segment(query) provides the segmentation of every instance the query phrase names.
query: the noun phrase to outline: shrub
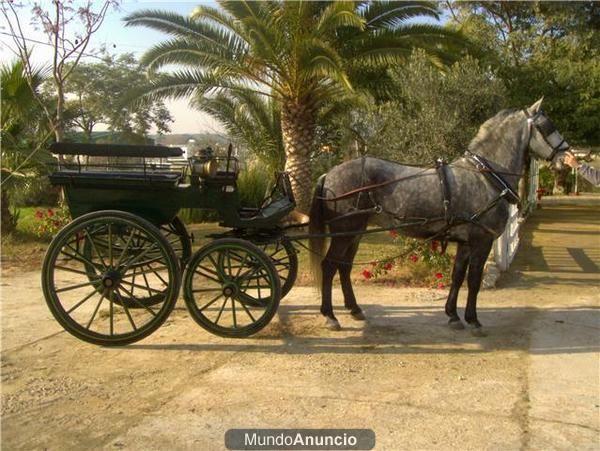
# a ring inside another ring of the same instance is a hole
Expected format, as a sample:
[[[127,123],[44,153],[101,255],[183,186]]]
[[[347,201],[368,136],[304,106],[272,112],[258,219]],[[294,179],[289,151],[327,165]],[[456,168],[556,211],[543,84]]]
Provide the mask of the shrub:
[[[453,259],[449,254],[443,251],[440,241],[424,241],[399,235],[394,231],[390,231],[395,243],[400,246],[403,251],[401,256],[386,260],[375,262],[370,269],[363,269],[362,273],[363,279],[375,279],[380,276],[385,275],[402,267],[408,270],[412,281],[417,284],[442,289],[450,283]]]
[[[63,227],[70,222],[70,216],[67,208],[63,204],[56,208],[38,209],[35,214],[35,217],[38,222],[35,232],[36,235],[41,238],[51,238]]]

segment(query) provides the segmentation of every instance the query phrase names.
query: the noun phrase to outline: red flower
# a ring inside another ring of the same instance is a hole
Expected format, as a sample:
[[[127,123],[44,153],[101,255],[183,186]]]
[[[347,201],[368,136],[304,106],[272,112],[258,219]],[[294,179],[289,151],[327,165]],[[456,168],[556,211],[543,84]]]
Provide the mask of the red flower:
[[[389,235],[393,238],[395,238],[399,235],[398,234],[397,230],[393,229],[389,231]]]
[[[393,265],[391,262],[386,263],[383,267],[384,269],[384,270],[388,271],[392,269]]]
[[[371,279],[373,277],[373,273],[370,271],[366,269],[362,271],[362,274],[365,279]]]
[[[48,217],[50,217],[54,216],[54,211],[50,208],[49,207],[47,211]]]
[[[437,279],[441,279],[443,278],[443,274],[440,272],[439,272],[435,274],[435,278]]]
[[[439,242],[435,240],[434,239],[431,243],[431,247],[432,251],[437,252],[439,246]]]
[[[445,284],[443,282],[439,282],[437,286],[439,290],[440,289],[444,289],[445,288]]]
[[[36,210],[35,217],[38,219],[42,219],[44,217],[44,213],[42,211],[38,210],[37,212]]]
[[[412,255],[408,258],[414,263],[418,261],[418,257],[417,256],[413,254],[414,255]]]

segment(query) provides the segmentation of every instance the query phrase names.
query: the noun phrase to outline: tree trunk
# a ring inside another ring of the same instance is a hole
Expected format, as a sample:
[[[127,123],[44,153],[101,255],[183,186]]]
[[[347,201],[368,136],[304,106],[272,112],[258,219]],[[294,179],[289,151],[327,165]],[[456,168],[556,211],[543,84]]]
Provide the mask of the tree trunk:
[[[10,234],[14,231],[16,224],[10,208],[8,194],[3,188],[1,191],[0,207],[1,233],[2,237]]]
[[[64,135],[64,101],[65,103],[64,95],[64,91],[63,87],[62,82],[56,80],[57,92],[57,102],[55,124],[55,134],[56,142],[62,142]]]
[[[312,175],[310,157],[315,135],[315,113],[311,107],[297,102],[289,102],[283,105],[281,116],[282,135],[286,156],[285,170],[289,173],[290,179],[298,210],[303,213],[309,213],[312,191]]]

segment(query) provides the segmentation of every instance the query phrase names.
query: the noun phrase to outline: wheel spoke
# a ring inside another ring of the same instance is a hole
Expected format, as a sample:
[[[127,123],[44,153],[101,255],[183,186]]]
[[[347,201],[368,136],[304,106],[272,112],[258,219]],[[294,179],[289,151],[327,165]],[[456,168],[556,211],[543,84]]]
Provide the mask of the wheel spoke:
[[[133,259],[126,263],[126,265],[122,270],[124,273],[136,262],[152,250],[156,248],[156,243],[153,243],[153,244],[135,257]]]
[[[97,290],[94,290],[72,307],[65,313],[69,314],[85,303],[88,299],[92,297],[93,295],[98,293]]]
[[[100,276],[96,275],[93,275],[87,272],[71,268],[65,267],[59,265],[55,265],[54,268],[60,270],[87,276],[87,277],[96,279],[100,279]]]
[[[130,235],[117,261],[116,266],[117,267],[120,265],[124,257],[126,252],[129,248],[131,242],[136,231],[133,227]]]
[[[78,250],[75,249],[68,245],[64,246],[75,253],[73,254],[75,255],[65,252],[62,248],[60,252],[64,255],[72,259],[74,259],[80,262],[81,263],[89,265],[94,268],[99,269],[97,264],[94,263],[89,260],[84,256],[80,254]]]
[[[220,280],[224,280],[226,278],[223,270],[222,269],[222,265],[220,265],[216,262],[211,254],[208,254],[208,258],[211,262],[215,268],[216,272],[215,274],[219,277]],[[202,267],[200,268],[204,269],[206,268],[199,266],[197,267]],[[208,271],[211,272],[213,271]]]
[[[87,229],[88,228],[84,228],[84,232],[91,245],[93,250],[99,258],[101,263],[102,264],[105,269],[107,266],[102,255],[97,248],[95,241],[89,233]]]
[[[153,272],[156,277],[161,280],[161,281],[164,285],[168,286],[168,282],[163,279],[160,275],[155,269]],[[147,267],[152,270],[153,268],[150,266]],[[146,274],[145,272],[144,274]]]
[[[146,286],[146,290],[147,290],[149,295],[151,295],[152,288],[150,287],[150,283],[148,282],[147,275],[145,274],[143,274],[142,277],[144,281]]]
[[[191,291],[192,293],[205,292],[209,292],[222,291],[222,289],[220,288],[204,288],[202,289],[192,289]]]
[[[214,304],[217,300],[223,296],[222,292],[221,294],[220,292],[219,295],[218,295],[206,304],[197,310],[201,312],[202,311],[209,307],[210,305]]]
[[[87,282],[75,285],[70,286],[55,290],[56,293],[60,293],[62,292],[69,291],[91,285],[96,287],[99,283],[96,281],[87,281]]]
[[[137,298],[128,290],[122,286],[120,286],[119,289],[122,289],[125,293],[129,295],[134,302],[146,310],[154,316],[152,317],[156,317],[158,315],[151,308],[143,303]]]
[[[163,294],[165,290],[158,290],[149,286],[149,283],[145,288],[143,285],[133,284],[133,283],[121,280],[121,284],[125,284],[132,287],[142,289],[147,291],[151,296],[152,292],[159,294]]]
[[[239,301],[239,298],[238,301],[248,316],[249,316],[253,323],[257,321],[256,320],[249,310],[243,302]]]
[[[112,223],[108,223],[108,244],[109,260],[110,266],[113,267],[113,252],[112,245]]]
[[[94,319],[105,297],[105,293],[103,292],[97,305],[86,327],[86,329],[88,329],[89,330]]]
[[[108,295],[109,305],[109,315],[110,319],[109,328],[110,336],[114,336],[114,306],[113,291],[109,291]]]
[[[217,326],[220,319],[227,302],[228,298],[226,296],[219,312],[217,317],[214,323]]]
[[[146,265],[141,265],[143,266],[137,266],[133,267],[133,272],[124,275],[123,277],[127,277],[135,275],[136,277],[140,275],[146,274],[155,273],[160,270],[168,270],[168,267],[165,265],[160,266],[162,267],[157,268],[149,266],[147,270],[139,271],[136,269],[141,268]],[[162,281],[166,284],[166,282]]]
[[[236,310],[235,307],[235,301],[232,296],[231,301],[232,307],[233,323],[233,327],[236,328],[237,328]]]
[[[217,277],[218,278],[214,278],[199,271],[195,270],[195,273],[202,276],[219,283],[221,282],[221,279],[219,273],[203,266],[198,264],[197,268],[201,269],[208,272],[208,273]]]
[[[120,305],[121,305],[125,312],[128,319],[134,330],[137,330],[137,327],[129,311],[129,310],[118,291],[114,292],[119,300]]]

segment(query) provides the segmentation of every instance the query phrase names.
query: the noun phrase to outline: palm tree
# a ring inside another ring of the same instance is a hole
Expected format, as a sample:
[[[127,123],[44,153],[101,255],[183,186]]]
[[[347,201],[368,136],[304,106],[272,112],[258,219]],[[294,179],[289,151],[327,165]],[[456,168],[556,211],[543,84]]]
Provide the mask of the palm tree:
[[[277,101],[249,90],[222,91],[213,96],[200,96],[193,99],[191,105],[217,118],[225,127],[229,135],[242,143],[270,169],[275,170],[283,170],[285,163],[285,155],[281,132],[280,113],[280,108]]]
[[[154,47],[141,58],[152,73],[167,65],[183,66],[180,70],[157,77],[148,96],[153,98],[170,97],[201,97],[216,93],[249,91],[275,100],[280,107],[280,122],[286,160],[285,167],[290,174],[299,210],[307,212],[312,187],[310,157],[314,139],[318,111],[323,105],[354,91],[351,80],[356,73],[380,74],[391,64],[400,64],[415,46],[425,48],[433,57],[441,58],[449,48],[463,42],[459,34],[435,25],[414,23],[411,19],[418,17],[438,18],[437,3],[421,1],[393,2],[384,1],[364,2],[338,1],[221,1],[219,9],[201,5],[187,18],[168,12],[149,10],[133,13],[125,19],[128,26],[140,25],[168,33],[172,38]]]
[[[1,204],[2,234],[10,233],[16,224],[16,220],[13,216],[10,208],[9,191],[17,188],[20,183],[37,176],[42,165],[50,160],[50,155],[45,149],[40,151],[42,144],[51,134],[47,127],[47,122],[36,97],[45,78],[45,70],[34,70],[29,82],[26,76],[22,62],[18,61],[8,65],[1,65],[0,70],[1,90],[2,90],[0,114],[1,145]]]

